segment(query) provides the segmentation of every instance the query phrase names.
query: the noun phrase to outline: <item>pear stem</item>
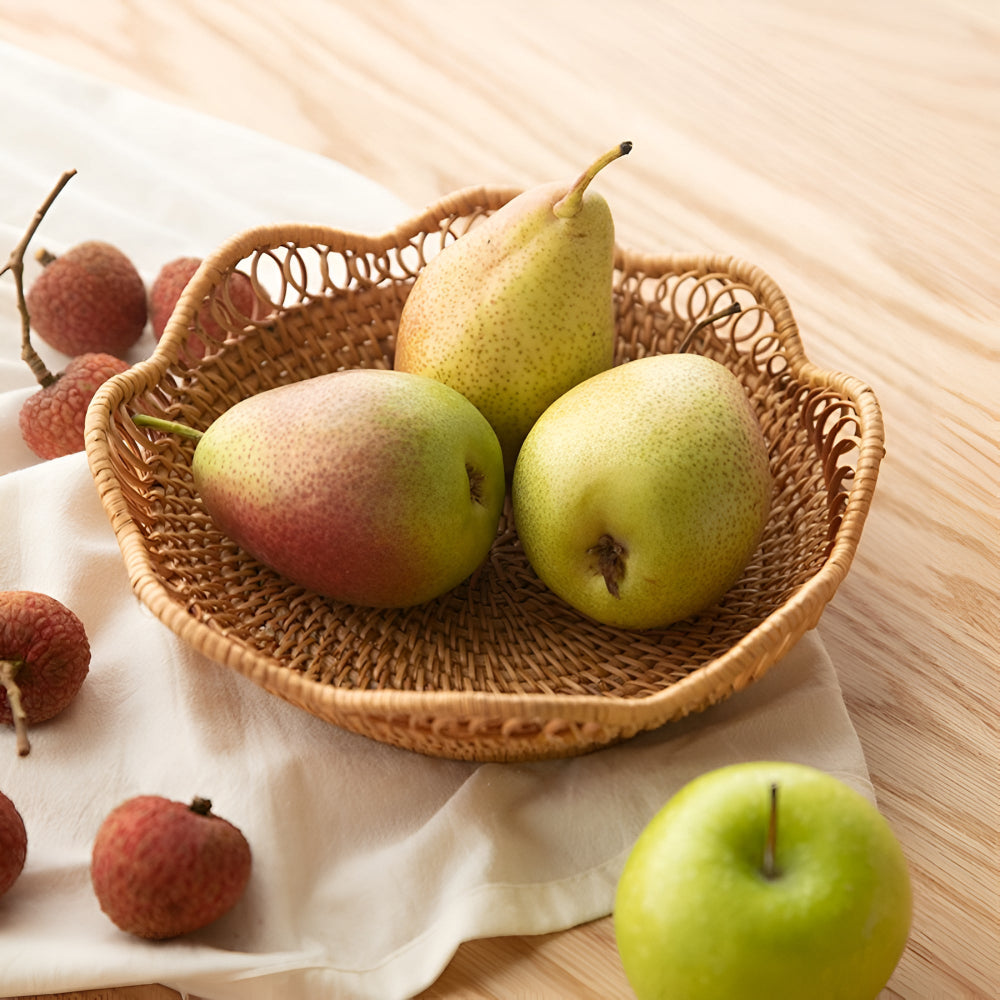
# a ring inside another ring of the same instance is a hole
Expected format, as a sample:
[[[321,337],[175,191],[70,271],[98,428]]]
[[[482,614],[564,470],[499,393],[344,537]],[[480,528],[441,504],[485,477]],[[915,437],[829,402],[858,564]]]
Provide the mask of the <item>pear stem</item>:
[[[777,783],[772,783],[770,787],[770,805],[768,829],[764,850],[763,861],[763,873],[766,879],[771,880],[775,879],[779,874],[776,863],[777,815],[777,805],[778,787]]]
[[[559,218],[569,218],[577,215],[582,206],[582,201],[585,190],[597,173],[607,165],[620,157],[628,154],[632,148],[632,141],[623,141],[617,146],[605,153],[581,174],[572,185],[567,193],[553,205],[553,212]]]
[[[184,424],[140,413],[133,415],[133,422],[138,426],[151,428],[170,434],[177,434],[197,441],[203,436],[203,432]]]
[[[21,692],[15,680],[16,675],[23,663],[17,660],[0,660],[0,682],[5,690],[10,708],[15,730],[17,751],[19,756],[27,756],[30,751],[30,744],[27,731],[27,716],[21,700]]]
[[[742,311],[739,303],[734,301],[726,308],[710,315],[697,323],[689,330],[677,348],[676,353],[685,353],[691,345],[698,334],[706,327],[720,320]]]

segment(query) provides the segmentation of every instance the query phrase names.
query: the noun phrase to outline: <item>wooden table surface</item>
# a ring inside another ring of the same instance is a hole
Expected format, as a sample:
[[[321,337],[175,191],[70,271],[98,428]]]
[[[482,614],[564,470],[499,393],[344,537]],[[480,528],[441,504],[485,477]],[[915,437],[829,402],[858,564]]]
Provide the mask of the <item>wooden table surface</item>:
[[[418,208],[451,190],[478,183],[530,184],[570,176],[615,141],[634,140],[631,158],[602,173],[599,186],[613,208],[620,243],[642,250],[727,251],[751,260],[773,275],[792,303],[811,360],[859,376],[876,388],[887,424],[887,451],[872,511],[852,571],[818,626],[840,676],[884,813],[902,841],[914,878],[915,912],[911,941],[884,997],[936,1000],[1000,997],[1000,726],[998,517],[1000,408],[1000,9],[994,0],[843,0],[836,4],[791,0],[618,1],[506,0],[502,3],[290,0],[285,4],[44,0],[0,0],[0,38],[142,92],[235,121],[335,159],[373,178]],[[613,1000],[630,996],[615,950],[610,918],[560,934],[467,943],[423,1000],[529,997]],[[153,986],[70,994],[74,1000],[169,1000],[176,993]]]

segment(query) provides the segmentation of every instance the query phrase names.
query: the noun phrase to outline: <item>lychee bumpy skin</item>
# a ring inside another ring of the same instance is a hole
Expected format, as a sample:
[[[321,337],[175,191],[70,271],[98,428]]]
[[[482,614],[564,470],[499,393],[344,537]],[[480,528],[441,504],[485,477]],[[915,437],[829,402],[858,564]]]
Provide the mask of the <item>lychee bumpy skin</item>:
[[[14,724],[18,754],[24,757],[31,751],[27,731],[28,725],[47,721],[63,711],[77,695],[89,671],[91,653],[87,634],[80,618],[62,603],[49,595],[32,591],[1,591],[0,596],[0,723]]]
[[[211,801],[196,797],[190,805],[154,795],[143,795],[127,800],[111,811],[102,824],[94,841],[91,864],[91,882],[102,911],[123,931],[151,940],[170,939],[208,925],[232,909],[241,898],[251,873],[251,850],[240,829],[211,812]]]
[[[127,256],[111,244],[99,241],[86,241],[55,257],[42,251],[37,255],[46,266],[27,291],[26,302],[33,330],[50,346],[70,357],[89,352],[122,355],[142,336],[147,320],[146,290],[140,274]]]
[[[19,413],[19,427],[25,443],[40,458],[51,459],[81,451],[85,448],[84,431],[87,408],[98,388],[109,378],[128,369],[127,363],[112,355],[91,353],[72,359],[64,372],[25,400]]]
[[[0,896],[4,895],[13,885],[19,876],[25,864],[27,851],[27,839],[26,830],[22,818],[11,800],[0,791]]]

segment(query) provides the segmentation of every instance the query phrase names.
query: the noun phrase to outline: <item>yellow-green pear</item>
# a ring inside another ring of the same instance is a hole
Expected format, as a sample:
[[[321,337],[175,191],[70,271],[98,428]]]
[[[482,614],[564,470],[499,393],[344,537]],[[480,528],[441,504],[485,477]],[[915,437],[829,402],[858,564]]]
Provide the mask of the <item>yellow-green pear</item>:
[[[771,505],[772,483],[767,442],[742,384],[724,365],[698,354],[652,355],[614,367],[578,385],[556,400],[533,426],[520,451],[511,484],[515,525],[527,558],[540,579],[567,603],[595,620],[618,627],[639,629],[665,626],[700,612],[719,600],[742,573],[761,540]]]
[[[625,141],[599,158],[572,183],[549,183],[526,190],[433,257],[421,271],[402,309],[395,348],[395,369],[430,376],[455,388],[478,407],[497,432],[509,474],[524,436],[547,405],[572,386],[612,365],[615,333],[612,296],[614,241],[613,219],[605,198],[587,187],[601,168],[630,151],[631,143]]]

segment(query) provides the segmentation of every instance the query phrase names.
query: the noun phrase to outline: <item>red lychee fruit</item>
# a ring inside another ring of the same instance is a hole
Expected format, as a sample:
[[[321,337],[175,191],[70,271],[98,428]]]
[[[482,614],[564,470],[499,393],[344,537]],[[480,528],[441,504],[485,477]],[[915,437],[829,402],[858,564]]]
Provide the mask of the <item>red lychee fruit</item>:
[[[69,356],[87,353],[103,353],[121,356],[141,337],[147,320],[146,290],[142,278],[129,258],[116,247],[102,241],[86,241],[55,257],[42,251],[36,256],[47,264],[28,290],[26,302],[33,330],[53,348]]]
[[[182,293],[202,262],[198,257],[187,256],[177,258],[163,265],[151,287],[149,302],[150,317],[154,336],[160,339]],[[226,335],[212,314],[213,304],[224,309],[237,320],[253,318],[256,300],[250,278],[243,273],[235,272],[229,277],[222,293],[216,291],[217,303],[207,302],[199,309],[198,322],[207,335],[222,340]],[[205,354],[205,346],[199,337],[191,335],[187,342],[188,353],[196,358]]]
[[[14,725],[19,755],[24,756],[31,752],[26,726],[48,720],[64,710],[78,693],[89,670],[91,653],[87,634],[79,617],[62,603],[46,594],[26,591],[0,591],[0,722]]]
[[[0,791],[0,898],[10,889],[19,876],[25,864],[27,849],[27,836],[23,820],[11,800]]]
[[[204,927],[232,909],[242,896],[250,876],[252,851],[239,828],[212,813],[210,800],[196,797],[190,805],[154,795],[143,795],[129,799],[110,812],[99,829],[92,849],[91,880],[101,909],[120,929],[147,939],[172,938]]]
[[[25,400],[19,413],[19,425],[23,439],[35,454],[44,459],[51,459],[83,450],[85,421],[87,409],[96,391],[107,379],[128,369],[126,362],[112,355],[88,353],[72,359],[64,372],[54,378]]]

